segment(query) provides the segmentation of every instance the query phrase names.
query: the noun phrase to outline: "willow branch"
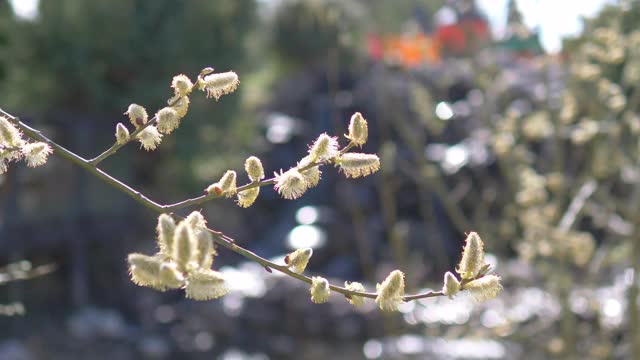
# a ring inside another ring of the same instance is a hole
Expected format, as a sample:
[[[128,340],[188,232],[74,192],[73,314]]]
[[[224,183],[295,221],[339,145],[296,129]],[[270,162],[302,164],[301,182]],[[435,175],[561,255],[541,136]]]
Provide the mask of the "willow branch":
[[[121,143],[115,142],[112,146],[102,153],[96,157],[87,161],[90,165],[97,166],[101,162],[110,156],[116,153],[119,149],[127,144],[133,140],[135,140],[138,134],[140,133],[148,127],[157,124],[157,117],[155,114],[148,122],[137,128],[134,132],[130,134],[129,138],[125,141]],[[169,102],[169,107],[176,105],[182,98],[177,97]]]
[[[181,209],[201,204],[214,199],[224,196],[213,193],[211,194],[207,194],[197,197],[188,199],[172,204],[166,205],[162,205],[164,212],[172,212]],[[237,187],[236,192],[237,193],[254,188],[276,184],[276,176],[268,179],[249,183],[239,187]],[[333,163],[334,159],[329,159],[326,161],[315,161],[299,169],[299,171],[304,171],[314,167],[317,167]],[[350,143],[341,150],[338,155],[342,155],[355,146],[353,143]]]
[[[9,121],[20,129],[25,135],[34,140],[44,142],[51,146],[56,154],[88,171],[106,183],[127,194],[139,203],[148,208],[159,213],[166,213],[168,209],[177,209],[200,203],[215,197],[213,196],[206,196],[188,200],[184,202],[171,205],[162,205],[148,198],[136,190],[123,183],[99,169],[89,160],[83,158],[70,151],[46,137],[40,131],[30,127],[14,116],[0,109],[0,113],[4,115]],[[310,277],[293,272],[285,265],[277,264],[262,257],[249,250],[237,245],[234,239],[217,230],[207,229],[213,234],[213,238],[216,243],[250,260],[260,264],[266,268],[272,269],[309,284],[313,283]],[[330,284],[330,289],[346,296],[357,296],[376,299],[378,293],[352,291],[342,287]],[[425,298],[444,296],[442,292],[431,291],[412,295],[405,295],[403,299],[409,301]],[[252,183],[238,188],[238,191],[246,190],[255,187],[273,184],[274,178],[264,181]],[[312,163],[300,169],[302,170],[321,165],[320,163]],[[351,143],[339,152],[343,154],[355,145]]]
[[[30,279],[48,274],[56,270],[57,266],[54,264],[44,264],[31,269],[25,270],[15,270],[11,269],[11,265],[6,266],[0,270],[0,285],[2,285],[11,282]]]

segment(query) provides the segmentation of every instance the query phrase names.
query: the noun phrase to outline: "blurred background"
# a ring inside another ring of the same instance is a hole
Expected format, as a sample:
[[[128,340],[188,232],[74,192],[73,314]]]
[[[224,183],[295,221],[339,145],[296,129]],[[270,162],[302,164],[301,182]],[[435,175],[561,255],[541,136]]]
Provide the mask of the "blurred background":
[[[268,188],[250,209],[239,209],[231,199],[207,203],[200,208],[210,224],[261,256],[279,261],[294,248],[313,247],[315,252],[307,272],[328,277],[332,283],[361,280],[371,291],[394,268],[406,272],[408,293],[441,288],[443,273],[456,267],[466,231],[478,231],[505,288],[497,300],[477,305],[468,297],[426,299],[402,305],[400,313],[382,313],[371,303],[357,310],[336,294],[326,305],[311,304],[306,284],[267,271],[222,248],[214,266],[226,274],[231,294],[208,303],[185,300],[182,291],[161,293],[134,285],[129,279],[125,258],[131,252],[154,253],[155,214],[55,155],[44,167],[31,169],[15,164],[0,179],[0,265],[0,353],[0,359],[560,359],[628,359],[640,357],[638,297],[640,262],[640,170],[638,135],[640,131],[640,3],[635,1],[457,0],[284,0],[170,1],[0,0],[0,106],[82,157],[94,157],[112,144],[115,125],[126,120],[122,114],[133,101],[155,113],[171,94],[170,79],[181,72],[193,79],[204,66],[239,73],[240,89],[216,102],[194,95],[187,119],[153,153],[128,145],[100,167],[162,204],[196,196],[229,168],[241,172],[246,156],[260,156],[268,174],[295,165],[319,133],[344,134],[351,114],[359,110],[369,121],[370,139],[364,150],[379,154],[383,168],[373,176],[349,181],[329,167],[323,170],[323,181],[297,201],[284,200]],[[32,273],[47,273],[24,281],[11,281]]]

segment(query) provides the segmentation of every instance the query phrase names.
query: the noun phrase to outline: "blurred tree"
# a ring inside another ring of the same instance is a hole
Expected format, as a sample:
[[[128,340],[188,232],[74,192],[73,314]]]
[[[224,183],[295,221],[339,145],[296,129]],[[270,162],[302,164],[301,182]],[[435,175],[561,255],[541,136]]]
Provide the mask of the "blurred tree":
[[[212,66],[221,71],[232,69],[241,74],[246,65],[245,42],[255,20],[255,2],[251,0],[213,2],[201,0],[185,2],[165,1],[116,0],[107,2],[89,2],[80,0],[40,1],[38,17],[33,21],[10,18],[2,22],[7,43],[0,55],[0,68],[6,69],[6,77],[0,85],[0,95],[6,108],[17,109],[24,114],[39,114],[38,119],[45,119],[53,125],[61,117],[68,119],[82,116],[84,125],[97,129],[95,133],[105,137],[95,141],[98,146],[87,151],[97,151],[113,142],[112,134],[116,123],[125,119],[113,114],[120,114],[133,102],[144,105],[152,115],[172,95],[169,86],[173,74],[184,73],[193,78],[203,67]],[[191,168],[202,179],[218,176],[230,162],[240,162],[232,153],[239,153],[243,156],[254,134],[254,126],[239,109],[241,96],[232,96],[215,104],[199,98],[192,103],[190,113],[175,142],[180,145],[163,166],[172,173],[184,173]],[[105,114],[114,120],[108,123],[95,120]],[[199,167],[203,158],[212,159],[214,153],[216,160]],[[190,176],[184,176],[179,180],[189,184]],[[164,150],[172,149],[172,142],[165,145]],[[215,119],[208,115],[215,111]]]

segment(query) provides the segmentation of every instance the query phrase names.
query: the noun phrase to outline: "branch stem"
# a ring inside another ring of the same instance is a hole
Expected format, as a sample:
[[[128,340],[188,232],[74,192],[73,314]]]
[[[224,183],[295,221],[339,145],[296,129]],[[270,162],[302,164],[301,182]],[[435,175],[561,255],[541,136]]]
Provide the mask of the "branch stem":
[[[158,213],[164,213],[202,203],[218,196],[206,195],[171,205],[162,205],[148,198],[138,191],[118,180],[96,167],[97,163],[114,153],[122,146],[115,145],[97,158],[90,160],[85,159],[70,151],[46,137],[40,131],[25,124],[18,118],[6,112],[0,108],[0,114],[6,117],[10,122],[16,126],[28,137],[36,141],[44,142],[51,146],[56,154],[86,170],[106,183],[125,193],[144,206]],[[234,239],[218,231],[207,229],[213,234],[213,238],[216,243],[250,260],[304,282],[311,285],[312,281],[310,277],[291,271],[288,266],[274,263],[236,244]],[[357,296],[376,299],[378,293],[352,291],[336,285],[330,285],[330,289],[346,296]],[[425,298],[444,296],[442,292],[431,291],[410,295],[404,295],[404,301],[410,301]],[[260,186],[270,185],[274,183],[276,179],[272,178],[264,181],[254,182],[240,187],[236,190],[241,191]],[[310,168],[332,162],[332,159],[325,162],[314,162],[300,169],[302,171]],[[339,152],[343,154],[352,148],[354,144],[350,143]],[[154,118],[145,125],[149,126],[156,119]],[[131,135],[136,134],[144,128],[140,128]]]

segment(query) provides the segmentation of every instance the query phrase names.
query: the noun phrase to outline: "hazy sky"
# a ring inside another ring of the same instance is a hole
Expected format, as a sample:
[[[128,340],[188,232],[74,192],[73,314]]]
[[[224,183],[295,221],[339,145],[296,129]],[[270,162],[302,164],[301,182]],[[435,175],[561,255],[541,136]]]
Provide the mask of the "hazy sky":
[[[517,0],[528,26],[539,26],[544,47],[549,51],[559,51],[562,36],[578,34],[581,29],[580,16],[589,16],[595,14],[603,4],[616,2],[613,0]],[[494,31],[498,36],[504,29],[504,24],[506,16],[506,4],[508,0],[476,0],[491,20]],[[10,0],[16,12],[23,17],[31,18],[37,15],[37,8],[38,0]]]
[[[581,16],[592,16],[606,3],[614,3],[614,0],[518,0],[517,2],[527,25],[532,27],[539,26],[543,45],[548,51],[554,52],[560,49],[562,36],[578,34],[582,28]],[[506,5],[509,0],[477,0],[478,4],[490,18],[494,32],[498,35],[504,30],[506,15]]]

